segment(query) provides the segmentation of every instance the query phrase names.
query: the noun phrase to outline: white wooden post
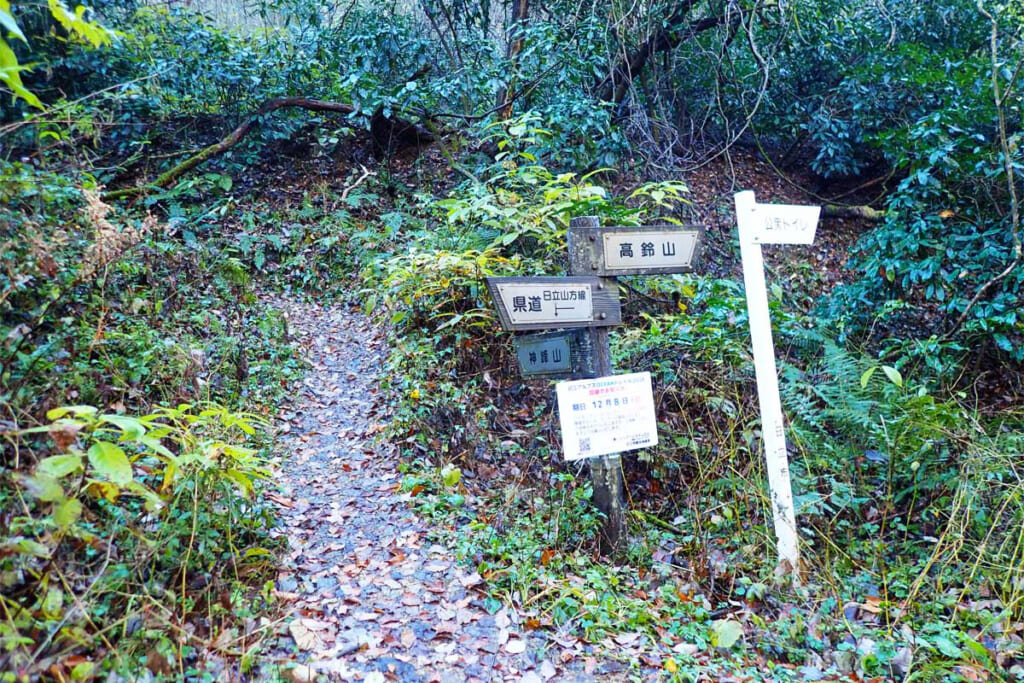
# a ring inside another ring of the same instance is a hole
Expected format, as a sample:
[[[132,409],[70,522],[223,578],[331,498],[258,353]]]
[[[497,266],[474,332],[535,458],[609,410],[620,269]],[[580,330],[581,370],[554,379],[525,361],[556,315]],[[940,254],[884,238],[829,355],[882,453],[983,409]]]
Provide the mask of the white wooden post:
[[[805,207],[757,205],[753,191],[743,191],[734,195],[756,378],[761,414],[762,432],[780,566],[789,563],[795,582],[799,582],[799,547],[773,341],[761,243],[811,243],[817,222],[819,207]]]

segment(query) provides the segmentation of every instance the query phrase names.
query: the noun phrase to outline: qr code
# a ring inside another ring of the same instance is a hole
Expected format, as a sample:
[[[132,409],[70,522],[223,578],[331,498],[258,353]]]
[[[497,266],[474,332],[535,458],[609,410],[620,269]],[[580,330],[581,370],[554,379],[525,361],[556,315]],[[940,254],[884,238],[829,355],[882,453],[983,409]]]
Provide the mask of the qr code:
[[[588,453],[591,449],[591,445],[589,436],[584,438],[580,438],[579,443],[579,453]]]

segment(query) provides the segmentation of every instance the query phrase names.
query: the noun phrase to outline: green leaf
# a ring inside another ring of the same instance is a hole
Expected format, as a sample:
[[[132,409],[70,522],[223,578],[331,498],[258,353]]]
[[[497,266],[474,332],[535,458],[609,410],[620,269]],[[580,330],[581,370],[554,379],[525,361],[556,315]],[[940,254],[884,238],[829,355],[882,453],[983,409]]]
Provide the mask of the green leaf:
[[[20,482],[32,497],[43,502],[51,502],[63,500],[65,496],[63,489],[55,478],[45,475],[28,476],[21,477]]]
[[[5,2],[0,2],[0,26],[7,29],[9,32],[24,42],[28,42],[14,18],[9,11],[9,5]]]
[[[51,550],[43,544],[33,540],[23,538],[18,540],[15,546],[15,550],[21,554],[44,558],[49,558],[51,554]]]
[[[254,435],[256,432],[255,428],[248,422],[244,420],[239,420],[234,424],[242,431],[248,435]]]
[[[84,661],[75,665],[71,672],[71,681],[87,681],[95,675],[96,663],[91,661]]]
[[[144,505],[147,511],[154,514],[163,508],[165,504],[164,500],[156,493],[146,486],[138,482],[133,481],[125,486],[125,491],[142,497],[145,501]]]
[[[86,405],[77,405],[75,406],[66,406],[53,409],[47,412],[46,418],[51,421],[55,421],[68,414],[77,415],[92,415],[98,412],[95,407]]]
[[[461,470],[457,467],[450,465],[446,465],[441,471],[442,480],[445,487],[449,488],[453,488],[460,482],[462,475]]]
[[[712,626],[711,642],[713,647],[727,649],[732,647],[743,635],[743,628],[741,624],[734,620],[717,620],[712,622]]]
[[[98,441],[90,447],[88,453],[89,461],[100,475],[116,485],[125,486],[133,480],[131,465],[124,451],[113,443]]]
[[[867,369],[862,375],[860,379],[860,383],[862,388],[866,388],[871,378],[878,368],[878,366],[872,366]]]
[[[931,643],[944,655],[950,658],[959,659],[962,654],[962,649],[950,638],[943,634],[939,634],[930,639]]]
[[[965,637],[963,638],[966,649],[974,656],[975,660],[983,663],[987,663],[991,661],[991,656],[986,648],[981,644],[969,637]]]
[[[252,458],[257,452],[255,449],[248,448],[226,444],[219,444],[225,454],[235,460],[246,461]]]
[[[36,473],[58,479],[74,472],[79,471],[82,467],[82,457],[78,454],[68,454],[48,457],[39,462],[36,469]]]
[[[143,436],[139,438],[139,442],[146,446],[150,450],[158,454],[167,458],[174,458],[175,456],[171,451],[161,444],[159,440],[150,436]]]
[[[134,440],[138,439],[146,433],[146,427],[143,422],[136,418],[127,416],[108,414],[103,414],[100,419],[104,422],[111,424],[119,428],[123,433],[125,437]]]
[[[60,0],[48,0],[48,5],[52,16],[69,32],[96,47],[111,43],[116,34],[94,22],[88,21],[84,19],[86,8],[79,4],[72,13]]]
[[[898,387],[903,388],[903,379],[901,373],[896,368],[889,366],[881,366],[883,371],[891,382]]]
[[[48,590],[40,606],[43,616],[49,620],[59,620],[63,612],[64,593],[57,586],[51,586]]]
[[[235,483],[244,497],[249,498],[254,491],[253,480],[244,473],[236,469],[228,469],[223,472],[223,476],[227,479]]]
[[[83,507],[80,501],[74,498],[68,498],[54,506],[53,515],[54,520],[61,529],[65,530],[72,526],[80,517],[83,511]]]

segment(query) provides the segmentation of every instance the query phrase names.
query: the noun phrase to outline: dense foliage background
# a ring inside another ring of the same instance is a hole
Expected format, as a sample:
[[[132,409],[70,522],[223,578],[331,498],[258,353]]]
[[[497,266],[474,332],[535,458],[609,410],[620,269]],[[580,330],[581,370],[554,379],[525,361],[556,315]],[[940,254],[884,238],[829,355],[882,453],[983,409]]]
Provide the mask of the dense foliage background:
[[[521,605],[539,599],[551,624],[575,623],[588,636],[670,622],[695,641],[721,646],[720,606],[742,603],[753,651],[774,661],[918,680],[1014,680],[1024,675],[1024,510],[1021,462],[1024,343],[1020,209],[1024,14],[1017,2],[740,1],[603,2],[428,0],[412,3],[309,0],[203,3],[112,1],[89,7],[0,0],[0,422],[4,437],[0,481],[0,678],[80,678],[146,663],[156,675],[194,676],[219,636],[273,611],[271,515],[264,497],[274,447],[265,423],[301,368],[283,317],[265,303],[268,292],[346,297],[391,327],[391,437],[408,446],[408,487],[424,494],[423,510],[452,526],[460,554],[488,577],[494,595]],[[565,272],[565,227],[584,214],[612,224],[695,220],[707,224],[706,262],[696,275],[625,281],[627,323],[614,334],[617,366],[655,373],[662,446],[626,460],[635,544],[626,562],[658,577],[658,601],[635,600],[620,567],[593,557],[595,520],[585,485],[559,460],[548,386],[518,381],[508,335],[498,332],[483,276]],[[776,577],[730,193],[755,188],[761,200],[826,204],[819,247],[770,254],[773,307],[802,536],[814,580],[795,594]],[[518,521],[501,529],[463,509],[468,491],[478,507]],[[540,489],[500,478],[500,462],[534,474]],[[238,658],[245,670],[259,666],[260,638],[256,636]],[[586,572],[597,593],[581,595],[567,575]],[[473,471],[488,487],[468,490],[454,471]]]

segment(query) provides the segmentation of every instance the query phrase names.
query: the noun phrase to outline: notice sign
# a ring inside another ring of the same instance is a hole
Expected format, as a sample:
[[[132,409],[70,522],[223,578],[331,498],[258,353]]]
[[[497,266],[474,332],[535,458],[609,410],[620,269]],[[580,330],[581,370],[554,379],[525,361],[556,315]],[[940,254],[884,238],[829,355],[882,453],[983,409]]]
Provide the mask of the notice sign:
[[[556,385],[557,398],[564,453],[567,460],[575,460],[655,446],[658,442],[654,404],[650,373],[643,372],[583,380],[560,382]]]
[[[692,264],[700,233],[696,230],[682,231],[607,232],[602,235],[604,243],[604,262],[606,271],[618,271],[635,270],[639,272],[667,270],[678,272],[689,270]]]
[[[808,245],[813,243],[820,214],[821,206],[813,206],[773,204],[756,204],[751,225],[752,242],[756,244],[799,244]]]

